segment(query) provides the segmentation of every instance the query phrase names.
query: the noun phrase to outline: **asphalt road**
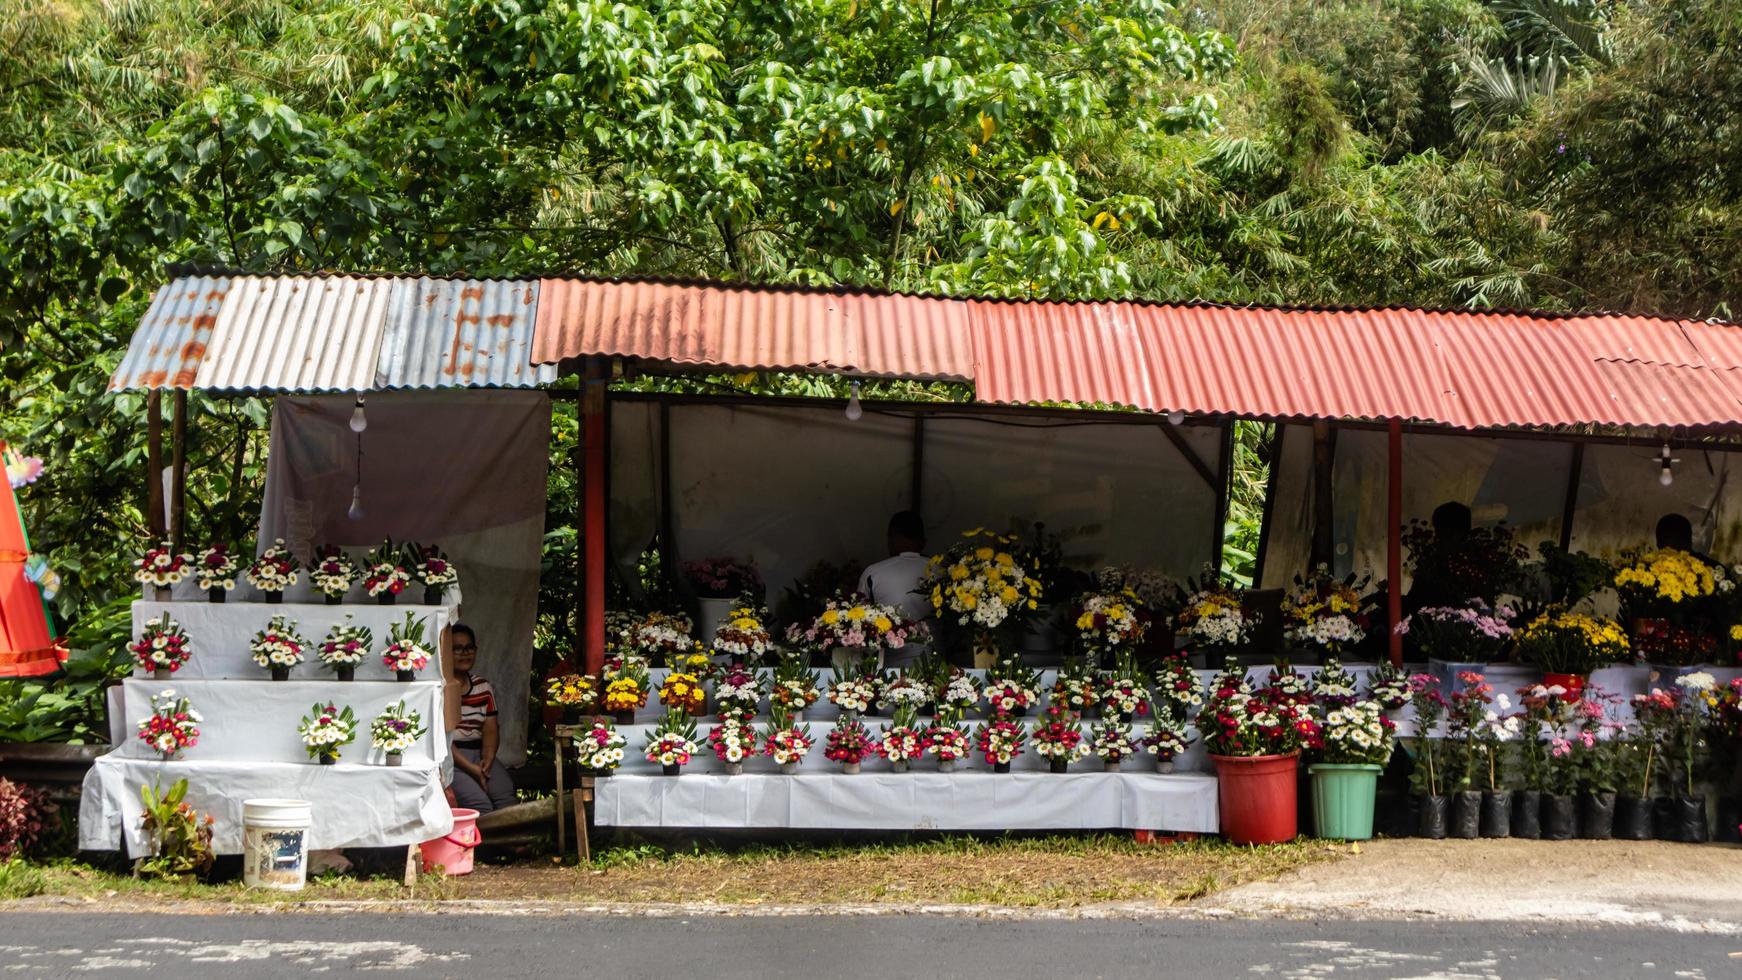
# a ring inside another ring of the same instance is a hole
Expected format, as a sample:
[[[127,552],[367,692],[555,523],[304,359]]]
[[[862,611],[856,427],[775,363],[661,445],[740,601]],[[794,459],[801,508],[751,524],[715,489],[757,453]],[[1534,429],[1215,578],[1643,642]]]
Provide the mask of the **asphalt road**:
[[[1701,980],[1742,975],[1742,937],[1614,927],[1545,930],[1505,923],[1233,920],[994,920],[948,917],[725,917],[649,918],[479,914],[392,915],[242,914],[226,916],[127,915],[68,912],[0,915],[0,977],[172,976],[192,980],[208,978],[404,974],[421,978],[599,977],[614,980],[826,978],[1120,978],[1124,977],[1411,978],[1418,980],[1602,977]]]

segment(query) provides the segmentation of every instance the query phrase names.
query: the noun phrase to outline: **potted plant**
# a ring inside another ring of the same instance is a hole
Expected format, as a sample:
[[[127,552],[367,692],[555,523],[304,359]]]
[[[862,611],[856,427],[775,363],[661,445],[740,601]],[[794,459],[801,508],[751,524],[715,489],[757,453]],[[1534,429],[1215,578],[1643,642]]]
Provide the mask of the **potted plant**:
[[[1724,581],[1722,571],[1692,553],[1673,548],[1661,548],[1649,551],[1629,553],[1615,566],[1612,581],[1618,597],[1623,619],[1630,624],[1638,653],[1665,674],[1662,683],[1672,683],[1676,668],[1697,664],[1716,651],[1716,640],[1708,634],[1703,614]]]
[[[648,676],[645,667],[635,661],[626,661],[616,672],[607,674],[604,691],[604,710],[613,716],[617,725],[631,725],[635,723],[635,712],[646,703],[648,696]]]
[[[1157,773],[1164,774],[1173,772],[1176,758],[1186,752],[1193,740],[1181,715],[1177,715],[1170,711],[1158,711],[1157,716],[1151,723],[1149,729],[1142,742],[1143,749],[1155,757]]]
[[[573,738],[577,755],[577,763],[583,775],[591,775],[597,777],[609,777],[623,761],[627,739],[608,722],[595,721],[587,730],[574,732]]]
[[[368,557],[364,571],[363,584],[366,594],[382,605],[394,605],[398,596],[411,582],[410,574],[403,565],[401,551],[393,546],[390,540],[385,540]]]
[[[1549,786],[1549,744],[1545,736],[1563,702],[1549,694],[1546,688],[1539,684],[1520,689],[1519,736],[1518,760],[1522,785],[1513,795],[1511,836],[1523,839],[1541,839],[1541,827],[1542,799]]]
[[[168,679],[186,663],[192,652],[190,638],[180,624],[165,612],[145,622],[140,639],[129,645],[129,649],[141,668],[152,671],[154,678],[160,680]]]
[[[706,692],[699,678],[683,671],[673,670],[662,681],[658,694],[660,703],[669,709],[680,710],[695,718],[705,715],[706,701]]]
[[[1378,776],[1390,759],[1394,748],[1395,727],[1376,700],[1359,700],[1349,704],[1326,704],[1321,725],[1321,743],[1315,754],[1316,761],[1307,768],[1311,782],[1314,825],[1319,837],[1349,840],[1366,840],[1372,837]]]
[[[1136,754],[1137,748],[1132,739],[1130,726],[1122,721],[1104,720],[1093,727],[1092,752],[1102,761],[1104,772],[1117,772],[1124,760]]]
[[[156,547],[148,548],[142,556],[134,562],[136,580],[153,589],[155,601],[164,602],[170,601],[173,586],[186,579],[193,570],[193,556],[176,552],[171,542],[165,541]]]
[[[894,709],[891,723],[884,726],[879,739],[879,753],[889,761],[892,771],[899,773],[907,772],[911,762],[924,754],[926,747],[926,729],[918,725],[918,711],[915,705],[901,704]]]
[[[1019,654],[1019,638],[1045,597],[1038,561],[1015,535],[1000,534],[977,528],[966,532],[949,550],[932,558],[922,588],[928,595],[943,637],[953,648],[970,650],[976,668],[990,668],[995,662]]]
[[[1545,611],[1517,633],[1517,643],[1524,660],[1542,671],[1544,688],[1562,688],[1570,701],[1577,701],[1591,671],[1606,664],[1626,660],[1629,656],[1628,638],[1613,620],[1552,608]]]
[[[1013,759],[1021,755],[1026,735],[1021,725],[1004,715],[997,715],[982,724],[976,732],[976,745],[987,763],[998,773],[1009,773]]]
[[[1285,595],[1281,604],[1284,638],[1297,649],[1303,649],[1321,658],[1338,657],[1356,648],[1366,637],[1374,604],[1367,595],[1370,578],[1352,575],[1342,578],[1333,577],[1327,565],[1321,564],[1310,576],[1295,576],[1293,586]]]
[[[458,570],[448,557],[437,547],[410,543],[405,547],[406,560],[413,578],[422,588],[422,601],[424,605],[442,605],[447,590],[458,583]]]
[[[142,719],[137,727],[137,737],[166,761],[174,759],[184,750],[197,745],[200,732],[197,724],[204,719],[191,706],[187,698],[179,695],[172,689],[166,689],[150,698],[152,712]]]
[[[1160,718],[1165,715],[1182,721],[1190,716],[1191,711],[1200,707],[1203,702],[1202,686],[1188,656],[1181,654],[1170,654],[1163,658],[1155,673],[1154,684],[1155,717]]]
[[[808,667],[802,654],[790,653],[779,656],[768,679],[769,697],[771,710],[777,707],[786,713],[793,721],[801,721],[806,710],[819,699],[819,694],[815,673]]]
[[[860,720],[847,720],[836,723],[826,739],[825,758],[840,763],[843,774],[857,774],[864,759],[878,754],[878,744]]]
[[[1491,608],[1478,598],[1465,605],[1426,607],[1397,625],[1397,633],[1411,638],[1428,659],[1430,670],[1439,681],[1442,694],[1449,697],[1461,688],[1459,678],[1466,674],[1483,676],[1488,663],[1500,656],[1515,632],[1509,622],[1514,613],[1509,607]]]
[[[877,693],[875,686],[868,680],[862,665],[851,663],[837,672],[835,681],[828,686],[827,698],[839,711],[843,721],[852,721],[868,710],[875,700]]]
[[[1100,682],[1102,717],[1121,721],[1128,724],[1135,718],[1148,713],[1149,695],[1142,681],[1142,674],[1137,668],[1134,656],[1129,651],[1116,655],[1114,669],[1101,677]]]
[[[1352,673],[1345,669],[1337,657],[1329,655],[1323,659],[1321,668],[1308,680],[1309,692],[1314,702],[1323,707],[1335,707],[1354,703],[1358,698],[1358,682]]]
[[[1442,839],[1447,835],[1448,803],[1445,793],[1448,782],[1447,759],[1441,741],[1433,737],[1436,729],[1446,714],[1447,702],[1440,692],[1437,679],[1427,674],[1411,675],[1411,699],[1416,713],[1416,732],[1409,745],[1413,759],[1413,767],[1410,774],[1411,790],[1418,803],[1417,835],[1427,839]]]
[[[406,682],[414,680],[417,673],[426,668],[432,655],[430,648],[425,645],[424,636],[426,621],[408,612],[405,621],[390,626],[388,642],[382,652],[383,665],[395,672],[397,681]]]
[[[311,709],[310,715],[304,716],[298,728],[300,738],[310,758],[322,765],[332,765],[337,763],[343,746],[350,744],[355,738],[356,719],[351,708],[347,706],[340,711],[332,702],[324,704],[316,703]]]
[[[1616,763],[1618,740],[1598,737],[1589,726],[1581,731],[1573,745],[1577,782],[1578,838],[1600,840],[1612,839],[1617,798],[1616,779]]]
[[[372,722],[370,732],[371,748],[384,754],[385,766],[398,767],[402,765],[403,754],[414,746],[426,731],[419,712],[409,707],[401,700],[385,707]]]
[[[323,596],[327,605],[340,605],[344,596],[358,580],[359,570],[355,562],[337,545],[324,545],[317,548],[308,568],[310,581],[313,588]]]
[[[163,791],[160,784],[142,785],[140,791],[142,806],[141,827],[146,836],[148,856],[134,863],[135,874],[173,879],[186,875],[204,877],[210,873],[215,859],[211,844],[215,819],[209,814],[203,815],[185,801],[189,785],[184,777],[175,781],[168,791]]]
[[[1054,703],[1047,707],[1041,717],[1034,722],[1031,737],[1035,753],[1047,761],[1052,773],[1065,773],[1071,763],[1085,757],[1089,751],[1075,713],[1062,703]]]
[[[764,734],[764,751],[779,767],[781,774],[795,775],[801,762],[814,744],[809,727],[799,723],[777,706],[771,709],[771,720]]]
[[[250,656],[258,666],[270,669],[273,681],[287,681],[291,668],[303,662],[308,643],[296,630],[296,622],[280,614],[271,618],[265,628],[256,633],[250,645]]]
[[[1711,706],[1718,701],[1715,678],[1704,671],[1678,677],[1674,690],[1655,689],[1647,695],[1643,706],[1648,714],[1663,715],[1650,723],[1663,734],[1662,752],[1672,792],[1664,806],[1668,819],[1659,821],[1658,837],[1689,843],[1704,843],[1708,838],[1705,795],[1695,792],[1697,764],[1707,725],[1706,719]],[[1642,706],[1637,699],[1634,707],[1637,714]]]
[[[1457,839],[1475,839],[1480,833],[1483,799],[1479,778],[1485,768],[1484,723],[1493,702],[1492,689],[1481,674],[1467,672],[1458,676],[1456,692],[1449,697],[1444,759],[1447,788],[1451,791],[1448,836]]]
[[[262,552],[248,567],[245,574],[247,581],[261,593],[265,602],[271,604],[281,603],[284,591],[298,582],[297,561],[285,546],[283,539],[275,539],[274,544]]]
[[[697,751],[697,732],[694,719],[685,710],[672,709],[667,711],[656,728],[647,735],[644,754],[647,761],[660,765],[665,776],[677,776]]]
[[[1083,658],[1073,656],[1066,659],[1050,692],[1049,702],[1051,706],[1064,708],[1082,718],[1092,717],[1098,714],[1101,701],[1101,688],[1098,675]]]
[[[317,656],[323,665],[335,671],[338,681],[354,681],[355,669],[368,655],[373,642],[372,631],[365,627],[353,625],[351,617],[347,615],[344,621],[332,627],[317,648]]]
[[[1135,592],[1126,586],[1085,593],[1078,598],[1074,624],[1076,645],[1091,666],[1113,663],[1122,658],[1132,661],[1149,628],[1149,618]]]
[[[953,772],[956,762],[966,757],[970,750],[969,734],[955,723],[953,714],[941,710],[933,725],[926,734],[926,749],[936,757],[939,773]]]
[[[1573,756],[1573,744],[1577,737],[1571,730],[1579,701],[1557,687],[1536,685],[1523,696],[1527,725],[1541,734],[1545,742],[1545,750],[1540,761],[1540,833],[1544,840],[1570,840],[1576,832],[1576,793],[1579,777],[1577,760]]]
[[[756,715],[762,698],[762,692],[757,675],[752,671],[741,666],[729,666],[723,670],[716,684],[714,693],[717,712],[723,717],[731,715],[748,720]]]
[[[735,715],[726,715],[710,732],[708,738],[709,744],[728,775],[740,774],[747,759],[757,754],[757,735],[752,723]]]
[[[1273,665],[1262,690],[1272,700],[1294,706],[1310,705],[1313,700],[1311,685],[1307,678],[1285,661]]]
[[[1039,673],[1025,668],[1017,655],[998,660],[988,669],[983,695],[993,716],[1023,717],[1039,700]]]
[[[1652,840],[1654,835],[1652,789],[1655,764],[1658,760],[1655,739],[1645,732],[1637,722],[1625,725],[1612,737],[1614,770],[1617,789],[1612,835],[1617,839],[1635,841]]]
[[[592,676],[574,672],[567,672],[550,677],[546,684],[546,704],[560,709],[565,721],[572,722],[583,713],[591,713],[596,709],[598,700],[598,683]]]
[[[1513,705],[1507,694],[1494,694],[1490,706],[1475,725],[1468,768],[1473,772],[1472,785],[1481,791],[1481,812],[1478,831],[1483,838],[1505,838],[1511,834],[1513,793],[1507,788],[1505,765],[1507,757],[1505,745],[1518,739],[1522,730],[1522,720],[1519,715],[1509,713]]]
[[[207,593],[209,601],[213,603],[223,603],[229,591],[234,590],[240,565],[235,555],[230,552],[227,544],[215,543],[198,553],[196,560],[196,576],[198,588]]]
[[[760,663],[776,651],[772,635],[767,625],[769,619],[767,611],[758,604],[750,602],[733,604],[715,626],[711,634],[713,651],[731,662],[747,665]]]

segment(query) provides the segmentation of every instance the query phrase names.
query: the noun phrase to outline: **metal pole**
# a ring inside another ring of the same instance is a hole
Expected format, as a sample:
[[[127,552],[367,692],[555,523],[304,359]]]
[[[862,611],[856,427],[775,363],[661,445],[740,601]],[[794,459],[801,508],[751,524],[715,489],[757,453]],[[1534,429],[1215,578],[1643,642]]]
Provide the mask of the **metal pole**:
[[[1402,430],[1400,420],[1390,420],[1388,431],[1387,556],[1387,584],[1389,658],[1393,666],[1401,666],[1403,661],[1402,640],[1396,629],[1402,618],[1401,546],[1403,485]]]
[[[1582,472],[1584,453],[1584,443],[1573,443],[1563,508],[1559,540],[1559,544],[1562,550],[1570,550],[1570,545],[1579,490],[1582,480]]]

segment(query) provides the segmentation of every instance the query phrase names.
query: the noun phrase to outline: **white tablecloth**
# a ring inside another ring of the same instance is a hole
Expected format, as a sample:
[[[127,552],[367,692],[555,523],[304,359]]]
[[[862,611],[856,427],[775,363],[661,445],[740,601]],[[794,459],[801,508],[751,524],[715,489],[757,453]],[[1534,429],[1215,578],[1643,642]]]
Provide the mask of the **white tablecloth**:
[[[139,823],[142,815],[141,787],[156,784],[166,791],[179,778],[189,779],[188,802],[200,812],[215,817],[213,845],[218,854],[242,853],[242,801],[258,798],[290,798],[306,800],[312,804],[312,824],[308,838],[309,849],[406,845],[440,837],[452,832],[452,818],[436,767],[431,762],[407,760],[403,768],[341,763],[330,767],[306,762],[208,761],[161,762],[121,758],[112,754],[99,758],[84,779],[78,822],[80,848],[91,850],[117,850],[124,842],[129,855],[144,855],[147,845]]]
[[[283,615],[295,620],[297,630],[311,645],[304,663],[293,669],[292,677],[335,677],[320,661],[311,646],[319,643],[330,629],[350,616],[354,624],[372,629],[374,642],[370,655],[356,669],[358,679],[391,679],[395,676],[381,661],[380,653],[387,641],[390,626],[404,622],[407,612],[425,621],[424,642],[436,654],[421,675],[440,680],[439,637],[453,616],[452,607],[411,605],[384,606],[368,604],[330,606],[322,604],[237,602],[232,600],[224,603],[134,601],[132,608],[132,638],[139,639],[145,622],[167,611],[188,633],[193,654],[174,675],[174,679],[205,678],[269,679],[270,672],[252,662],[248,649],[255,635],[273,616]],[[137,676],[150,677],[148,671],[136,671]]]
[[[815,770],[798,776],[685,774],[679,777],[621,774],[597,780],[595,819],[599,825],[636,827],[862,829],[889,830],[1074,830],[1129,829],[1214,833],[1219,829],[1216,778],[1204,774],[1080,773],[1061,775],[1025,772],[999,774],[986,771],[842,774]]]

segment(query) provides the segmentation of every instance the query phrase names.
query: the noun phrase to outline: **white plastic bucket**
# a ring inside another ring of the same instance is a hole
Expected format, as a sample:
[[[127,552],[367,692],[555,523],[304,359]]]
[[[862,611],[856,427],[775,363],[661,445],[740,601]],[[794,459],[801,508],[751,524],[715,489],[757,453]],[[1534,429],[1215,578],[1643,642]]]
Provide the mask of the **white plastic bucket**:
[[[311,824],[311,805],[307,801],[291,799],[251,799],[243,802],[244,863],[242,868],[246,887],[291,891],[301,890],[305,884],[308,852],[307,834]]]

